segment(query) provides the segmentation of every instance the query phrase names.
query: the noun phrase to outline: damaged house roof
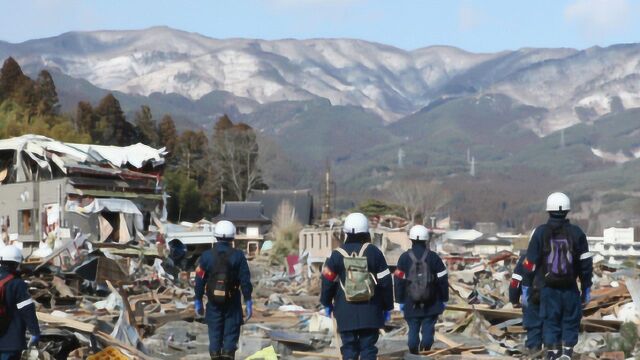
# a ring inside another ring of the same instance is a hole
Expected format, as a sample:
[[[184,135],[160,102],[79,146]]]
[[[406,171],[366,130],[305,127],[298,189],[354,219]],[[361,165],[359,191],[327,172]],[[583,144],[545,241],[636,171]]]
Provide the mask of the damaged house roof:
[[[304,225],[310,225],[313,221],[313,199],[310,188],[301,190],[252,190],[249,194],[248,200],[261,202],[264,208],[264,215],[272,220],[275,217],[281,205],[288,202],[293,209],[296,220]]]
[[[255,223],[268,224],[272,221],[263,214],[263,206],[261,202],[248,201],[246,202],[233,201],[231,202],[224,202],[221,213],[213,219],[213,222],[217,222],[221,220],[227,220],[236,223]]]
[[[0,141],[0,154],[5,153],[4,157],[0,155],[0,181],[19,182],[34,180],[38,176],[42,178],[49,174],[60,173],[70,176],[74,174],[112,176],[134,179],[146,179],[156,177],[137,170],[150,167],[152,169],[164,165],[165,148],[156,149],[140,143],[124,147],[99,145],[64,143],[42,136],[29,134]],[[28,165],[28,159],[37,164],[37,168]],[[11,151],[8,155],[5,151]]]

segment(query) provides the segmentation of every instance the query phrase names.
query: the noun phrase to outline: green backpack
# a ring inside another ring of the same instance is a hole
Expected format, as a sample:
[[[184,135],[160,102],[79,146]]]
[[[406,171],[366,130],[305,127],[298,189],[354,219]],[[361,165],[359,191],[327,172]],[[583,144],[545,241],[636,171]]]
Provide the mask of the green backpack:
[[[340,284],[345,295],[347,302],[364,302],[368,301],[373,297],[376,284],[375,277],[369,271],[367,257],[363,254],[370,243],[365,243],[358,253],[353,252],[350,256],[344,249],[340,248],[336,249],[344,258],[343,260],[345,269],[345,282]]]

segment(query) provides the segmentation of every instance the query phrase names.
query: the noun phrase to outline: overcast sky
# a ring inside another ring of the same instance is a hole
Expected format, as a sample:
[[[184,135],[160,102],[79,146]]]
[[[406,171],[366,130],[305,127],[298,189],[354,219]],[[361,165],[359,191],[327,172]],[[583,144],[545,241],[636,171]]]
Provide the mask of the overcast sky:
[[[52,36],[75,30],[138,29],[159,25],[164,25],[217,38],[241,37],[266,39],[347,37],[364,39],[392,45],[409,50],[432,45],[451,45],[475,52],[489,52],[526,47],[569,47],[582,49],[595,45],[605,46],[610,44],[640,41],[640,0],[539,0],[531,1],[507,0],[229,0],[0,0],[0,39],[11,42],[19,42],[31,39]]]

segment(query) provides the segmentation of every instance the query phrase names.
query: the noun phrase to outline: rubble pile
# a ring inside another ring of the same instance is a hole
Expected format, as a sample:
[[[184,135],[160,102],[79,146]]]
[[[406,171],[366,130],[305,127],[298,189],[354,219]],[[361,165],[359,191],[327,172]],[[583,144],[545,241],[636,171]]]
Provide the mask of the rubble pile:
[[[195,317],[193,306],[195,273],[177,270],[166,262],[153,242],[93,243],[80,234],[45,257],[30,256],[23,265],[23,277],[28,282],[43,332],[38,351],[30,349],[28,357],[45,359],[208,359],[207,325]],[[508,285],[518,256],[504,252],[467,263],[463,261],[448,263],[451,299],[437,327],[436,342],[433,349],[419,356],[406,354],[406,325],[399,311],[395,311],[378,342],[381,359],[460,358],[507,358],[523,356],[524,331],[521,310],[508,303]],[[304,256],[294,261],[283,261],[287,266],[272,264],[265,253],[250,260],[254,286],[254,316],[243,328],[237,358],[260,359],[338,359],[340,341],[334,330],[336,326],[333,319],[323,316],[319,302],[320,276]],[[583,358],[614,358],[624,351],[623,323],[640,325],[640,282],[636,269],[613,268],[601,261],[595,266],[593,298],[584,311],[580,342],[576,348]]]

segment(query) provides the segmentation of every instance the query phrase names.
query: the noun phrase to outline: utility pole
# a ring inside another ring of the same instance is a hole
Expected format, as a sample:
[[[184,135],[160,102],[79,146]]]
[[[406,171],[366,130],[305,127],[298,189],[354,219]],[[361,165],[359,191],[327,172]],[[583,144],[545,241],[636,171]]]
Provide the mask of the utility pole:
[[[321,216],[321,221],[327,221],[331,218],[332,212],[332,185],[334,184],[331,178],[331,171],[330,166],[327,160],[325,175],[323,192],[324,192],[323,200],[323,204]]]
[[[475,177],[476,173],[476,170],[475,157],[471,157],[470,175],[470,176]]]
[[[403,149],[401,148],[399,148],[398,153],[398,164],[397,164],[400,169],[404,168],[404,161],[405,153]]]

